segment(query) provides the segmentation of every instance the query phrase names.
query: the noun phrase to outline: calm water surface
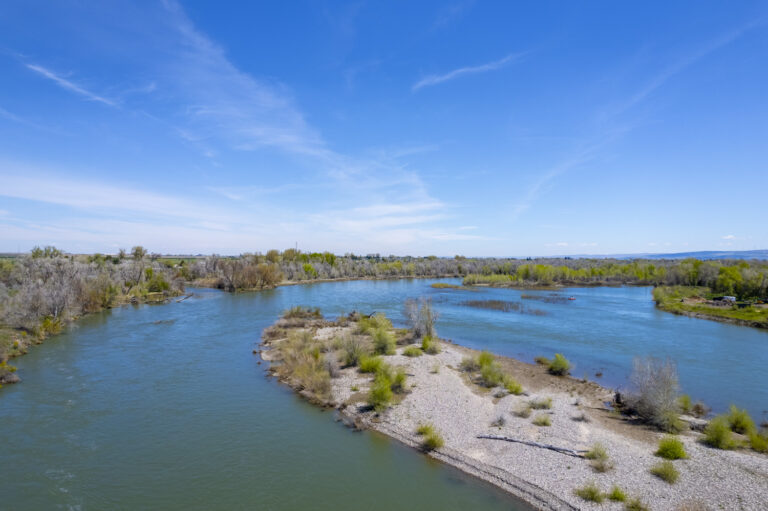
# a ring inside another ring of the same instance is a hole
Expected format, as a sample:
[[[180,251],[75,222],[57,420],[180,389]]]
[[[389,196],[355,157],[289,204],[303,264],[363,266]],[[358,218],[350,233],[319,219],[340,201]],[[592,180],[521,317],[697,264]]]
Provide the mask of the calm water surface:
[[[72,330],[47,342],[15,362],[25,383],[0,390],[0,422],[4,436],[0,454],[0,506],[4,509],[393,509],[525,509],[498,491],[371,432],[353,433],[333,422],[333,415],[304,404],[288,390],[263,376],[265,368],[251,352],[261,333],[284,309],[297,304],[320,306],[328,316],[355,309],[366,312],[381,311],[401,322],[401,303],[408,297],[431,296],[440,313],[439,334],[468,346],[530,360],[536,355],[562,352],[574,362],[577,377],[602,372],[604,385],[624,385],[634,355],[670,356],[677,361],[683,390],[721,410],[733,401],[760,418],[768,403],[763,367],[768,366],[768,332],[655,311],[648,288],[577,288],[557,293],[577,300],[555,303],[521,298],[521,293],[549,299],[552,292],[487,289],[479,291],[434,290],[426,280],[342,282],[285,287],[265,292],[233,295],[199,290],[196,298],[168,305],[128,307],[85,318]],[[505,312],[465,307],[464,301],[489,299],[523,302],[531,313]]]

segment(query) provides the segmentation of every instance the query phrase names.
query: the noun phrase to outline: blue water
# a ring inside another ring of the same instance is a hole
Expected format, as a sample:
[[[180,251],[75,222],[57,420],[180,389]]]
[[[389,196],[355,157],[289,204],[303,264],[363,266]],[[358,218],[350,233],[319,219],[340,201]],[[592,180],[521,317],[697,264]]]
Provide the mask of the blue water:
[[[634,355],[670,356],[677,363],[683,390],[720,411],[732,402],[748,409],[759,420],[768,406],[764,367],[768,367],[768,332],[656,311],[648,288],[573,288],[556,293],[577,298],[556,303],[520,299],[522,293],[550,299],[551,291],[522,291],[504,289],[438,290],[430,287],[432,280],[358,281],[291,286],[257,293],[228,294],[202,289],[185,302],[154,306],[129,306],[84,318],[66,333],[53,338],[15,361],[24,383],[0,389],[0,420],[4,440],[0,453],[0,509],[393,509],[525,509],[496,490],[377,435],[351,432],[335,422],[331,412],[322,412],[296,398],[292,392],[269,379],[251,351],[258,344],[261,331],[292,305],[319,306],[328,317],[354,310],[383,312],[402,323],[402,303],[408,298],[431,297],[438,313],[438,334],[465,345],[531,361],[534,356],[561,352],[575,364],[574,373],[611,386],[625,385]],[[463,301],[489,299],[519,302],[540,314],[498,311],[467,307]]]

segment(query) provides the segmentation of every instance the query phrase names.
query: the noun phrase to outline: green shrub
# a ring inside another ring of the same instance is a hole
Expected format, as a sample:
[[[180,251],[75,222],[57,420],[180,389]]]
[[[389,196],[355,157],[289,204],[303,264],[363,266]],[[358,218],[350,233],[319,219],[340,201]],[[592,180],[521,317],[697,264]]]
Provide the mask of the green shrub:
[[[612,468],[613,468],[613,464],[610,459],[605,448],[602,444],[596,443],[585,455],[586,459],[590,460],[590,464],[594,470],[601,473],[606,472]]]
[[[601,490],[597,487],[595,483],[590,483],[580,488],[577,488],[574,492],[575,494],[584,500],[597,503],[601,503],[604,501],[605,497]]]
[[[475,372],[479,370],[480,366],[476,358],[470,357],[464,357],[460,364],[460,370],[467,372]]]
[[[537,410],[544,409],[551,409],[552,405],[552,399],[548,397],[548,398],[537,399],[530,402],[530,407]]]
[[[607,494],[608,499],[612,501],[619,502],[625,502],[627,498],[626,493],[618,486],[613,486],[611,492]]]
[[[567,375],[570,370],[571,366],[570,362],[561,354],[557,353],[552,361],[551,360],[548,366],[548,371],[550,374],[562,376]]]
[[[666,436],[660,440],[658,449],[655,453],[655,455],[663,458],[669,460],[684,459],[688,457],[683,444],[679,439],[671,436]]]
[[[523,394],[524,390],[521,384],[516,381],[510,377],[506,377],[504,384],[505,388],[510,394],[519,395]]]
[[[480,368],[487,366],[493,365],[495,361],[495,357],[491,353],[487,351],[482,351],[477,357],[477,363]]]
[[[416,431],[418,435],[427,436],[425,435],[430,435],[435,433],[435,429],[433,425],[428,423],[424,423],[426,424],[421,424],[418,426]]]
[[[679,478],[679,473],[672,463],[673,462],[668,461],[664,461],[650,468],[650,472],[661,479],[670,484],[674,484]]]
[[[551,421],[549,415],[540,414],[542,415],[538,415],[533,419],[532,423],[537,426],[542,427],[552,426],[551,425]]]
[[[391,330],[393,327],[391,321],[382,313],[377,313],[369,317],[364,317],[360,318],[357,325],[358,329],[358,332],[365,334],[371,334],[378,329]]]
[[[399,367],[395,372],[392,378],[390,387],[393,392],[399,394],[405,392],[406,386],[405,388],[407,377],[404,368]]]
[[[434,355],[439,353],[440,351],[439,343],[430,335],[427,335],[422,338],[422,343],[421,348],[425,353]]]
[[[396,345],[396,340],[394,336],[390,331],[383,328],[377,328],[372,331],[372,335],[375,353],[385,355],[391,355],[395,353]]]
[[[368,404],[377,411],[382,411],[389,405],[393,397],[393,393],[391,387],[391,382],[383,373],[378,373],[375,378],[368,395]]]
[[[490,364],[481,366],[480,377],[482,385],[489,388],[500,386],[504,383],[504,374],[498,366],[494,364]]]
[[[378,356],[367,356],[365,355],[360,357],[359,362],[359,371],[363,373],[376,373],[380,371],[384,365],[384,362],[382,358]]]
[[[692,412],[693,404],[690,396],[685,394],[677,397],[677,402],[681,413],[685,414],[689,414]]]
[[[537,364],[542,365],[549,366],[551,362],[551,360],[543,356],[538,356],[534,358],[534,360]]]
[[[367,351],[365,348],[363,343],[359,339],[351,338],[352,337],[346,339],[342,342],[343,358],[343,362],[345,366],[356,366],[360,363],[361,359],[367,355]]]
[[[703,442],[713,447],[720,449],[733,449],[736,445],[735,441],[733,438],[728,417],[724,416],[720,416],[713,418],[705,428]]]
[[[733,432],[743,434],[747,434],[756,431],[755,423],[745,409],[740,409],[733,405],[731,405],[729,412],[727,416],[730,427]]]
[[[754,432],[749,433],[749,442],[752,449],[757,452],[764,453],[768,453],[768,431],[762,433]]]
[[[649,511],[649,509],[639,498],[633,498],[625,503],[625,511]]]
[[[444,446],[444,441],[441,435],[435,431],[433,431],[425,435],[422,442],[422,448],[426,451],[430,451],[438,449]]]
[[[417,357],[422,355],[422,350],[419,348],[415,346],[409,346],[404,349],[402,353],[404,356],[411,357]]]

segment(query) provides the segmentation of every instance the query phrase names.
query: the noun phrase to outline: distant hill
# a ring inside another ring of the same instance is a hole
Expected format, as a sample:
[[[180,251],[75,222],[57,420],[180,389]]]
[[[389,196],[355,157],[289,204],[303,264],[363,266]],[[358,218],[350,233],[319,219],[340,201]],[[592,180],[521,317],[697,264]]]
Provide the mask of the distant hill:
[[[737,259],[750,260],[754,259],[763,260],[768,260],[768,250],[750,250],[746,251],[701,251],[658,254],[652,253],[630,254],[602,255],[580,255],[571,257],[585,258],[589,257],[602,258],[632,259],[636,258],[647,259],[677,259],[694,258],[704,260],[731,259]]]

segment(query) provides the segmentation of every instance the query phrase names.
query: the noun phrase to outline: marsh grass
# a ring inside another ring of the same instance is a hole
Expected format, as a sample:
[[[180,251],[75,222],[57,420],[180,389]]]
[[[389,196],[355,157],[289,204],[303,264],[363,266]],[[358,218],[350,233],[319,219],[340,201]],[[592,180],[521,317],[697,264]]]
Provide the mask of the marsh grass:
[[[653,466],[650,470],[651,474],[652,474],[661,479],[669,484],[674,484],[679,478],[679,473],[672,463],[673,462],[668,461],[664,461]]]
[[[658,449],[655,453],[655,455],[668,460],[685,459],[688,457],[683,444],[680,440],[672,436],[666,436],[660,440]]]

